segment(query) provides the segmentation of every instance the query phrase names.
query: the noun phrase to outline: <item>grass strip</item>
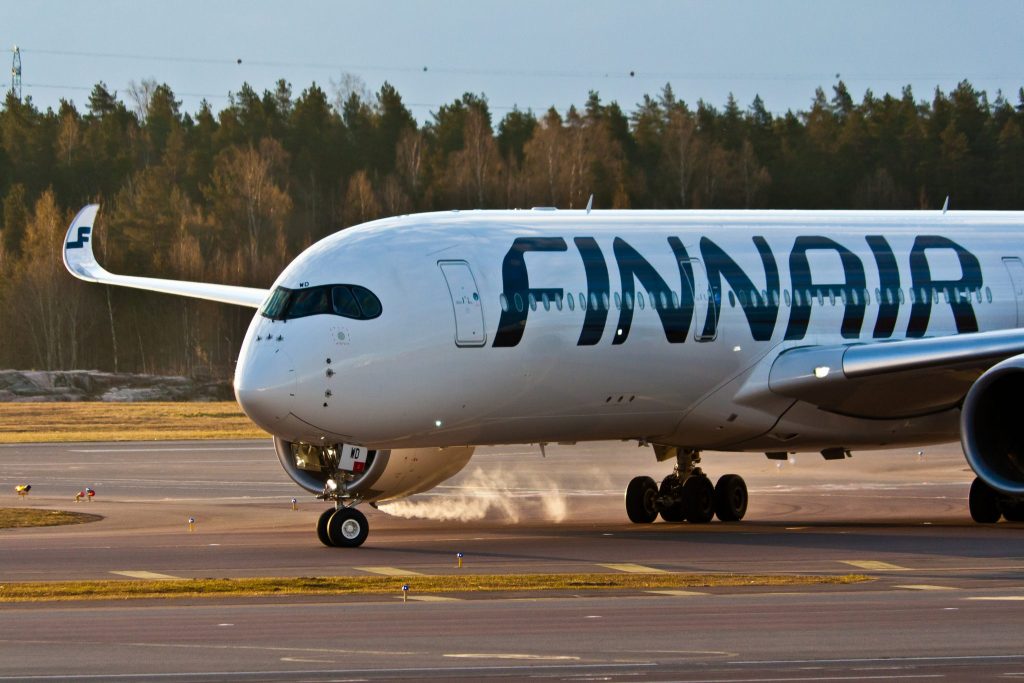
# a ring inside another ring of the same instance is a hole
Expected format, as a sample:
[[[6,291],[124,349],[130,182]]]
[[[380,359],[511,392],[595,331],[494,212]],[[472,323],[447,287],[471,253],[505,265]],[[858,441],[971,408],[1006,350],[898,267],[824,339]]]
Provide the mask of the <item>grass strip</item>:
[[[783,587],[861,583],[871,579],[859,574],[830,575],[691,574],[687,573],[631,574],[604,573],[585,574],[457,575],[394,577],[368,576],[269,578],[215,578],[152,581],[138,580],[8,583],[0,586],[0,602],[175,598],[248,597],[282,595],[400,594],[403,583],[410,585],[410,595],[439,593],[547,591],[643,590],[730,587]]]
[[[103,517],[97,515],[56,510],[25,508],[0,508],[0,529],[68,525],[96,521]]]
[[[15,443],[170,440],[266,438],[267,434],[254,425],[234,402],[191,403],[187,402],[149,402],[127,403],[77,402],[31,402],[27,403],[0,403],[0,443]]]

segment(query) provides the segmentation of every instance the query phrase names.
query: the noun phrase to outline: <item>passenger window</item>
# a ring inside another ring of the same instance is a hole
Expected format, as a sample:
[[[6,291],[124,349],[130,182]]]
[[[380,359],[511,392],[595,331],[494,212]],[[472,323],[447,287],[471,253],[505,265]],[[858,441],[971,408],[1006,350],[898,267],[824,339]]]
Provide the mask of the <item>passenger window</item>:
[[[574,295],[570,292],[567,296],[567,301],[568,307],[570,311],[574,311],[575,307],[575,299]]]
[[[624,302],[624,305],[627,310],[633,310],[633,297],[629,292],[625,293],[623,298]]]
[[[915,290],[911,288],[908,290],[909,294],[909,299],[911,304],[917,304],[916,290]]]
[[[662,310],[667,309],[667,298],[665,292],[659,292],[659,298]]]
[[[543,306],[546,311],[550,311],[550,300],[548,295],[546,292],[542,294],[542,302]]]
[[[679,297],[675,291],[671,291],[671,302],[672,308],[678,309],[680,306],[680,302]]]
[[[614,295],[614,299],[615,305],[617,310],[621,310],[621,298],[619,293],[615,291]]]
[[[823,293],[821,289],[818,289],[817,294],[817,301],[819,306],[823,306],[824,302]]]
[[[579,294],[579,308],[583,311],[587,310],[587,299],[581,291]]]
[[[785,305],[788,307],[792,306],[791,305],[791,297],[790,293],[788,289],[787,289],[785,290],[784,291],[784,295]]]
[[[637,304],[640,310],[643,310],[645,307],[645,300],[644,295],[642,291],[637,291],[636,296]]]
[[[601,302],[603,310],[610,310],[610,303],[608,293],[603,293]]]
[[[509,303],[507,298],[504,293],[499,295],[500,308],[504,312],[509,312]]]
[[[536,311],[537,307],[537,303],[535,295],[531,292],[528,296],[528,301],[531,311]]]
[[[730,307],[735,307],[736,303],[736,301],[735,296],[733,291],[729,291],[728,297],[729,299]]]
[[[557,310],[560,311],[563,309],[562,295],[555,295],[554,302]]]

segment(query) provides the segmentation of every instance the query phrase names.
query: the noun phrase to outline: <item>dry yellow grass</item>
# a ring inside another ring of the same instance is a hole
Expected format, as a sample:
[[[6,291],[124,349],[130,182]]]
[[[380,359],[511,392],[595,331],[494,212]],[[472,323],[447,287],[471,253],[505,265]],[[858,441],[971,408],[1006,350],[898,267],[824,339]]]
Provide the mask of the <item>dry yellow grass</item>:
[[[0,443],[106,441],[263,438],[268,435],[254,425],[234,402],[195,403],[179,402],[117,403],[83,402],[41,402],[37,403],[0,403]]]
[[[0,508],[0,529],[49,526],[75,524],[100,520],[101,516],[89,514],[56,510],[25,508]]]
[[[201,597],[242,597],[286,595],[401,594],[401,586],[408,583],[411,595],[438,593],[627,590],[685,589],[719,587],[781,587],[854,584],[870,580],[866,575],[780,575],[668,573],[650,574],[588,573],[584,574],[475,575],[467,574],[440,576],[390,577],[375,576],[211,579],[143,581],[95,581],[12,583],[0,586],[0,602]]]

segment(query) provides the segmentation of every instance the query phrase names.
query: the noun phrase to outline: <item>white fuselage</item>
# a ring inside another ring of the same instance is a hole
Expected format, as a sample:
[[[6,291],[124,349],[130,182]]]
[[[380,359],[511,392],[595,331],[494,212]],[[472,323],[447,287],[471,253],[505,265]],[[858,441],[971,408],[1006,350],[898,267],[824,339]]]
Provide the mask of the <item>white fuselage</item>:
[[[382,448],[631,439],[698,448],[783,450],[937,442],[957,439],[957,408],[901,419],[865,419],[828,413],[764,390],[771,363],[783,350],[799,346],[870,342],[1017,327],[1023,281],[1016,282],[1024,214],[909,212],[596,212],[536,211],[450,212],[406,216],[374,222],[331,235],[302,253],[274,283],[294,290],[332,284],[361,285],[376,294],[383,308],[379,317],[362,321],[327,313],[278,321],[256,314],[245,339],[234,380],[240,404],[259,425],[287,441],[353,443]]]

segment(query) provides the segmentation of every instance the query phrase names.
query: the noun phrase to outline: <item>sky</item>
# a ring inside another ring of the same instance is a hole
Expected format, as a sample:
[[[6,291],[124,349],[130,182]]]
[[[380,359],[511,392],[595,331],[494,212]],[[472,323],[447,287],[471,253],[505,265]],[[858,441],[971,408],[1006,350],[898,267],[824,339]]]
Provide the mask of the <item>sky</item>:
[[[442,105],[470,92],[486,95],[497,120],[514,106],[536,112],[584,104],[590,90],[598,91],[603,102],[617,101],[628,113],[648,94],[655,96],[669,82],[678,97],[692,104],[701,99],[720,108],[731,92],[745,109],[759,93],[770,112],[807,110],[818,85],[828,93],[840,77],[858,101],[868,88],[878,95],[911,86],[917,100],[930,100],[937,86],[947,91],[965,78],[994,99],[1000,88],[1014,104],[1024,80],[1024,0],[822,0],[806,1],[698,0],[613,2],[605,0],[540,0],[400,2],[163,0],[0,0],[0,61],[10,65],[14,44],[21,48],[23,90],[40,108],[57,107],[63,97],[84,110],[92,86],[101,80],[128,102],[128,86],[149,79],[168,84],[182,102],[182,110],[195,113],[204,98],[218,111],[246,81],[260,92],[286,78],[296,95],[315,81],[332,96],[347,74],[360,78],[371,92],[390,81],[421,123]]]

